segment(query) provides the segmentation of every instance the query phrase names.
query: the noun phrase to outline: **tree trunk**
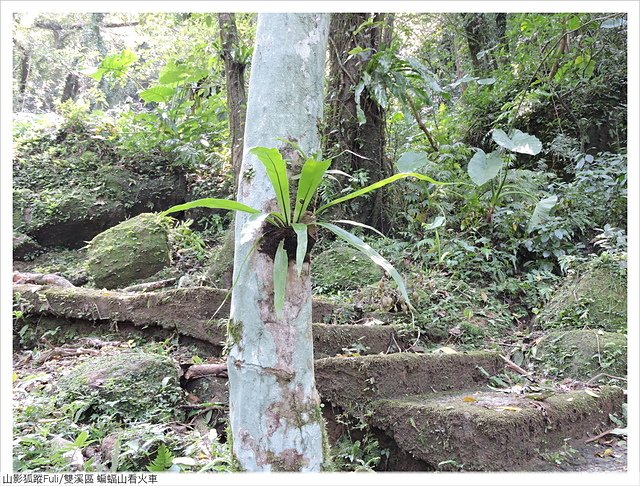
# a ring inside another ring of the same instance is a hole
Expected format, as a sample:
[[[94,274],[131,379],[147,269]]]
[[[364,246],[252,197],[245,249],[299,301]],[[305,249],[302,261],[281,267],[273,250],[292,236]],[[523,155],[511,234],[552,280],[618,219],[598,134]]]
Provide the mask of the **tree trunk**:
[[[234,189],[237,188],[239,175],[243,154],[243,140],[245,125],[246,99],[244,79],[245,63],[239,62],[234,55],[233,50],[238,46],[239,42],[234,13],[219,13],[218,17],[220,32],[222,52],[221,56],[224,62],[227,92],[227,101],[231,139],[231,157],[234,176]]]
[[[28,83],[31,71],[32,60],[31,55],[31,51],[24,48],[16,43],[15,56],[19,50],[22,55],[20,62],[18,88],[18,96],[14,98],[14,111],[24,111],[26,100]]]
[[[490,53],[486,53],[478,59],[478,55],[489,48],[491,36],[485,13],[462,13],[461,15],[474,72],[474,76],[485,76],[493,69],[497,68],[495,61]]]
[[[505,53],[509,54],[509,45],[508,40],[506,35],[507,31],[507,13],[497,13],[495,18],[498,41],[504,48]]]
[[[234,276],[229,333],[232,345],[228,358],[230,401],[230,422],[233,435],[233,451],[241,467],[248,471],[320,471],[324,458],[324,424],[314,378],[311,315],[311,287],[308,262],[304,264],[301,276],[297,276],[294,263],[289,262],[285,303],[282,317],[275,316],[273,293],[273,259],[256,248],[263,229],[254,234],[243,233],[249,215],[238,212],[236,220]],[[249,87],[243,159],[237,197],[238,201],[266,211],[276,209],[275,195],[262,164],[247,151],[254,146],[278,147],[284,145],[278,138],[297,141],[305,152],[312,153],[320,147],[317,128],[322,115],[324,62],[330,14],[259,14]]]
[[[371,14],[357,13],[341,13],[332,15],[329,44],[330,64],[330,87],[327,99],[328,111],[326,119],[326,151],[332,155],[342,154],[334,159],[334,166],[351,174],[363,170],[367,172],[370,183],[386,178],[392,174],[392,167],[384,159],[386,120],[385,111],[374,102],[365,90],[361,97],[361,105],[367,121],[362,125],[358,124],[354,88],[360,80],[367,65],[370,55],[390,45],[394,14],[375,14],[373,20],[383,24],[362,29],[356,34],[355,32],[361,24],[371,18]],[[383,212],[383,201],[384,193],[381,189],[372,195],[373,201],[369,200],[364,204],[352,207],[356,213],[348,214],[349,218],[383,229],[387,220]],[[370,52],[360,55],[350,56],[348,52],[357,47],[370,48]]]
[[[80,80],[79,76],[75,73],[69,73],[66,78],[61,99],[62,102],[69,100],[75,100],[79,92],[80,88]]]

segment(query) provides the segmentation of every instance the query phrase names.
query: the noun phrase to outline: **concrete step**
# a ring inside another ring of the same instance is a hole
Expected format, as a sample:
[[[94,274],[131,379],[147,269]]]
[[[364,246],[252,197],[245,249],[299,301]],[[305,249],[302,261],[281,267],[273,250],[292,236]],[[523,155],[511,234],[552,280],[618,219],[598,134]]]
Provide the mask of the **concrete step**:
[[[445,463],[454,469],[467,470],[529,470],[527,464],[539,458],[539,452],[560,448],[565,438],[580,438],[611,428],[609,414],[619,412],[624,401],[623,390],[617,387],[604,387],[595,393],[578,390],[554,394],[543,401],[537,401],[518,394],[497,392],[490,390],[442,393],[376,400],[370,404],[369,424],[381,430],[395,442],[399,448],[435,470]]]
[[[315,360],[315,370],[317,386],[323,400],[346,409],[355,406],[360,406],[373,400],[384,398],[399,398],[410,395],[430,393],[479,387],[486,384],[487,379],[482,370],[491,375],[495,375],[503,371],[504,363],[498,354],[489,352],[472,352],[470,353],[440,354],[396,353],[355,357],[333,357]]]
[[[98,290],[78,287],[70,288],[24,284],[13,284],[14,296],[18,294],[27,319],[35,319],[42,332],[59,326],[65,330],[73,330],[81,334],[90,334],[97,331],[108,332],[116,331],[125,336],[143,334],[156,337],[164,337],[176,333],[188,339],[191,344],[202,344],[204,356],[220,356],[226,336],[226,326],[223,321],[228,315],[228,301],[226,291],[205,287],[198,287],[133,293],[129,292]],[[316,356],[331,356],[347,352],[350,348],[360,354],[366,354],[398,351],[409,346],[408,339],[403,339],[392,326],[383,326],[313,324],[314,349]],[[319,321],[333,311],[334,305],[314,298],[313,311],[314,320]]]

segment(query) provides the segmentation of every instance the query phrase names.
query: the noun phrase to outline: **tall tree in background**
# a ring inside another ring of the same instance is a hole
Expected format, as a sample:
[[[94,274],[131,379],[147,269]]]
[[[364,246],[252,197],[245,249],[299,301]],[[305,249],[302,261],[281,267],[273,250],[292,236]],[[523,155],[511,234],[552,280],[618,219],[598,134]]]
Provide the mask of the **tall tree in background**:
[[[274,308],[274,256],[264,249],[264,225],[249,231],[251,221],[246,213],[237,213],[235,230],[234,280],[229,335],[233,342],[228,358],[230,405],[230,421],[233,437],[233,451],[243,469],[249,471],[319,471],[322,465],[324,425],[314,377],[311,309],[312,305],[309,264],[305,263],[299,277],[293,261],[288,262],[286,293],[282,315],[278,316]],[[249,85],[243,158],[237,194],[237,201],[267,212],[276,209],[276,197],[264,167],[248,150],[253,146],[280,147],[284,144],[279,138],[296,141],[307,154],[317,151],[320,144],[317,128],[322,116],[325,55],[330,14],[259,14],[256,40]]]
[[[485,76],[492,70],[497,69],[494,56],[486,50],[492,46],[493,35],[487,14],[481,13],[462,13],[460,14],[463,25],[475,76]]]
[[[227,106],[229,117],[229,124],[231,136],[231,156],[234,175],[234,188],[237,187],[239,173],[243,155],[243,139],[245,126],[246,98],[244,74],[246,65],[242,57],[238,55],[239,47],[239,40],[234,13],[218,13],[221,44],[221,56],[224,62],[227,92]]]
[[[393,14],[340,13],[332,15],[329,42],[330,75],[326,122],[326,150],[330,155],[337,156],[334,160],[334,166],[351,174],[365,170],[370,183],[392,175],[392,166],[384,159],[386,119],[385,110],[374,101],[366,90],[361,94],[360,103],[366,119],[365,123],[360,126],[357,116],[357,107],[354,92],[356,86],[362,77],[370,57],[375,53],[390,46],[394,18]],[[350,214],[349,217],[381,229],[386,227],[387,223],[383,210],[384,191],[377,191],[372,197],[373,201],[358,207],[358,214]],[[360,52],[353,55],[354,49]]]

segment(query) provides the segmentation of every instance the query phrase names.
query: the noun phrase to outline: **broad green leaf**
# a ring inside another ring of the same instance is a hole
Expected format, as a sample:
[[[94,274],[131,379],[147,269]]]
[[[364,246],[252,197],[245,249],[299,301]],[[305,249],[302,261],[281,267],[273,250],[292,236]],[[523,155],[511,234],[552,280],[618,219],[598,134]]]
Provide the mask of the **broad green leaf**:
[[[503,165],[502,159],[498,153],[494,151],[487,155],[483,150],[479,149],[470,160],[468,164],[467,171],[471,179],[477,186],[481,186],[490,180],[496,177]]]
[[[492,77],[488,78],[485,78],[477,80],[477,83],[480,85],[490,85],[495,83],[496,81],[496,79]]]
[[[333,224],[325,222],[316,222],[317,225],[329,230],[342,239],[359,250],[372,260],[376,264],[385,270],[394,280],[398,287],[405,302],[411,307],[411,305],[403,279],[394,267],[383,257],[361,239],[349,232]]]
[[[177,65],[173,62],[169,62],[161,71],[159,77],[159,82],[163,84],[167,84],[178,83],[184,80],[189,74],[188,70],[185,66],[181,65]]]
[[[292,222],[291,215],[289,188],[289,183],[287,174],[286,163],[277,148],[253,147],[249,152],[254,155],[262,162],[265,167],[273,188],[275,192],[278,203],[287,223]]]
[[[358,54],[361,52],[370,50],[370,48],[365,48],[358,46],[357,46],[349,51],[348,50],[348,54],[351,56]]]
[[[138,59],[137,55],[133,52],[126,49],[119,53],[110,55],[104,58],[98,66],[97,71],[89,76],[99,81],[103,75],[108,73],[112,75],[116,78],[122,78],[126,73],[127,68]]]
[[[304,162],[301,172],[301,176],[298,185],[293,218],[293,222],[298,222],[305,213],[326,171],[331,164],[331,160],[318,161],[312,158]]]
[[[523,132],[517,129],[513,131],[513,136],[509,137],[502,129],[493,129],[492,136],[493,140],[499,145],[511,151],[524,154],[537,155],[542,149],[542,145],[538,138]]]
[[[322,206],[316,210],[316,214],[320,214],[327,209],[335,205],[363,195],[385,186],[400,179],[408,177],[412,177],[439,185],[449,185],[452,183],[446,183],[437,181],[425,175],[413,172],[407,172],[405,173],[400,173],[379,181],[347,195],[334,200]]]
[[[570,30],[575,30],[581,25],[581,21],[579,16],[578,15],[574,15],[568,20],[567,24],[567,28]]]
[[[424,225],[423,229],[427,230],[431,230],[436,229],[444,225],[445,221],[446,221],[445,217],[441,216],[437,216],[432,222]]]
[[[297,237],[296,258],[296,271],[298,276],[302,275],[301,274],[302,268],[307,251],[308,242],[307,225],[302,223],[293,223],[291,225],[295,232]]]
[[[372,83],[368,86],[368,90],[371,95],[373,99],[378,105],[384,109],[386,109],[388,104],[388,99],[386,90],[384,85],[377,81]]]
[[[474,81],[478,79],[477,77],[469,76],[465,76],[448,85],[453,88],[457,87],[459,84],[466,83],[472,81]]]
[[[221,209],[241,211],[253,214],[257,214],[261,212],[254,208],[232,200],[208,198],[203,198],[186,203],[174,206],[159,214],[165,215],[180,211],[186,210],[198,207],[201,207],[215,209]]]
[[[385,235],[375,228],[371,226],[356,221],[348,220],[334,220],[333,223],[349,224],[349,225],[361,227],[373,231],[382,237],[385,237]]]
[[[285,300],[286,284],[286,280],[288,269],[288,256],[286,251],[284,248],[284,240],[281,240],[277,248],[276,253],[274,258],[273,271],[274,297],[274,310],[278,319],[282,319]]]
[[[413,152],[409,151],[411,152],[406,152],[400,157],[396,163],[397,169],[401,172],[414,172],[419,170],[425,166],[428,162],[426,154],[421,152]]]
[[[164,86],[155,86],[150,88],[139,93],[140,98],[147,102],[166,102],[170,101],[175,93],[175,88]]]
[[[549,216],[552,210],[558,202],[558,197],[555,195],[553,195],[548,197],[541,199],[537,204],[529,220],[527,228],[528,234],[545,221]]]

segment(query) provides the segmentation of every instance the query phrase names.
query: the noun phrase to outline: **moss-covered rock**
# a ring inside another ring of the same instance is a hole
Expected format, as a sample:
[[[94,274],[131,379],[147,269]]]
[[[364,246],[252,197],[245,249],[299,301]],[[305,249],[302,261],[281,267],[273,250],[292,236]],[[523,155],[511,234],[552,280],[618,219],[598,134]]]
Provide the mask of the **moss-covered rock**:
[[[21,233],[13,232],[13,256],[14,260],[30,260],[34,258],[41,249],[41,246],[30,237]]]
[[[24,133],[14,139],[13,180],[13,225],[15,229],[31,237],[42,246],[63,246],[67,248],[79,248],[96,235],[131,216],[150,211],[158,211],[183,202],[187,196],[186,169],[171,165],[171,158],[164,154],[143,152],[132,155],[111,143],[111,136],[101,131],[105,124],[86,121],[70,122],[56,128],[54,132],[34,130],[32,134]]]
[[[626,376],[627,368],[627,335],[596,330],[551,331],[540,343],[537,349],[536,358],[542,370],[548,374],[555,376],[587,380],[600,373],[605,373],[616,376]]]
[[[552,329],[591,328],[614,332],[627,330],[627,279],[626,254],[612,255],[605,253],[599,257],[584,265],[571,274],[538,316],[536,322],[544,329]]]
[[[339,290],[355,290],[379,281],[383,275],[383,271],[360,252],[353,248],[348,246],[336,245],[312,259],[312,281],[315,289],[321,293],[330,293]]]
[[[76,402],[79,410],[85,410],[81,414],[81,420],[91,422],[99,419],[103,416],[110,416],[125,422],[141,421],[158,422],[169,420],[174,414],[174,408],[183,395],[180,388],[178,370],[170,358],[159,354],[137,351],[139,352],[125,352],[115,356],[103,356],[88,361],[74,368],[71,372],[60,379],[58,383],[59,391],[58,399],[60,403]]]
[[[170,219],[156,214],[144,213],[119,224],[96,236],[88,245],[87,272],[97,287],[112,289],[124,287],[137,280],[151,276],[170,264],[170,248],[168,238]]]

